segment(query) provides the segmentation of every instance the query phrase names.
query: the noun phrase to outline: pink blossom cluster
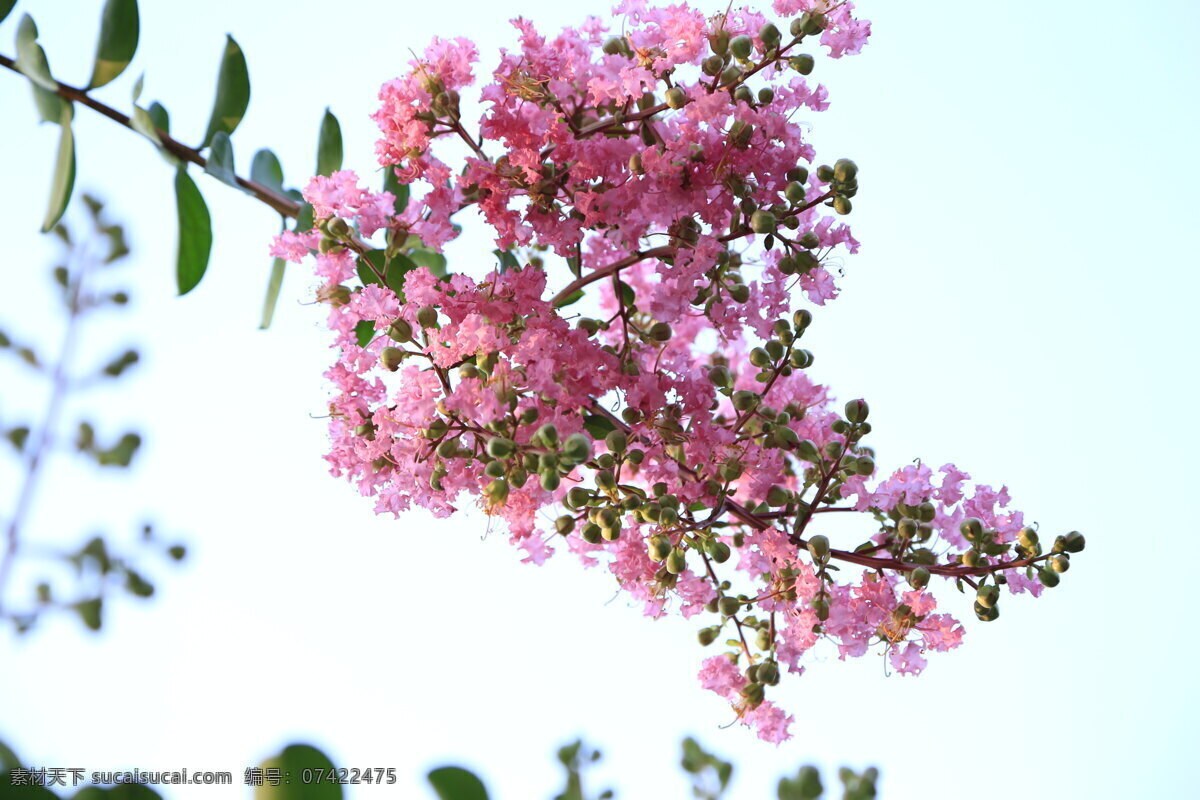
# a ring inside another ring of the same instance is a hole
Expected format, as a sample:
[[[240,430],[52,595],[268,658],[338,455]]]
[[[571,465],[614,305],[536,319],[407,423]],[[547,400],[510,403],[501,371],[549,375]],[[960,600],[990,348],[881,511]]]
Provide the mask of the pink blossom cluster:
[[[517,46],[503,51],[479,93],[482,117],[469,127],[462,116],[480,55],[468,39],[438,39],[380,92],[378,159],[415,192],[406,206],[390,193],[366,190],[351,171],[314,178],[304,193],[318,220],[314,230],[281,235],[272,253],[296,261],[313,255],[334,338],[329,464],[387,514],[422,507],[442,518],[473,502],[501,521],[526,561],[541,564],[557,550],[570,550],[587,565],[604,565],[650,616],[710,614],[699,640],[725,649],[702,663],[701,685],[729,699],[738,717],[770,742],[784,741],[793,718],[765,695],[823,639],[844,659],[880,649],[898,673],[918,674],[927,654],[959,646],[964,630],[927,589],[932,576],[972,587],[980,619],[995,619],[998,589],[1039,594],[1083,543],[1064,536],[1044,548],[1004,490],[974,484],[955,466],[910,465],[881,476],[869,446],[866,402],[836,407],[829,390],[808,377],[814,355],[800,346],[812,312],[839,293],[831,260],[860,246],[843,220],[857,191],[857,166],[847,159],[822,165],[807,137],[807,118],[829,106],[827,89],[809,78],[820,46],[832,59],[860,52],[871,30],[849,2],[774,0],[775,22],[747,7],[708,15],[683,3],[658,8],[642,0],[621,0],[611,14],[549,36],[516,18]],[[469,264],[447,272],[438,254],[460,233],[453,216],[470,208],[491,231],[501,266],[473,279]],[[862,545],[836,548],[817,529],[835,511],[867,514]]]

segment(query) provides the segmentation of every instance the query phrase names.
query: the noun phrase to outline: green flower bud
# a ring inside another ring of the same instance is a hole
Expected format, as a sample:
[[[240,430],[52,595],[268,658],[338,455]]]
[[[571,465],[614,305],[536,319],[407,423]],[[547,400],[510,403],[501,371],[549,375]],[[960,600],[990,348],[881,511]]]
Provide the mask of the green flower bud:
[[[680,109],[686,104],[687,100],[685,92],[679,87],[673,87],[667,90],[665,97],[666,102],[669,108],[674,109]]]
[[[754,708],[758,706],[763,702],[765,694],[763,684],[755,682],[749,683],[739,691],[747,706]]]
[[[587,506],[592,497],[592,493],[585,488],[576,486],[570,489],[567,494],[566,499],[568,507],[573,508],[582,508]]]
[[[540,484],[543,489],[547,491],[554,491],[559,487],[561,480],[560,475],[556,472],[544,472],[540,474]]]
[[[840,195],[833,198],[833,207],[836,213],[842,215],[846,215],[850,213],[852,209],[852,205],[849,199],[844,196]]]
[[[626,434],[619,430],[612,430],[606,437],[606,445],[609,451],[615,453],[623,452],[626,448],[628,443]]]
[[[916,521],[912,519],[905,518],[900,520],[897,524],[896,529],[898,535],[902,538],[908,540],[914,539],[917,533],[918,525]]]
[[[718,610],[724,616],[729,617],[735,615],[740,608],[741,604],[736,598],[727,596],[721,598],[718,602]]]
[[[404,343],[412,340],[412,335],[413,331],[411,325],[406,321],[402,319],[397,319],[388,327],[388,336],[398,343]]]
[[[606,39],[602,47],[603,52],[608,55],[617,55],[622,53],[624,41],[621,37],[613,36]]]
[[[598,544],[603,538],[600,526],[594,523],[588,522],[581,530],[581,537],[587,542],[591,544]]]
[[[498,460],[493,460],[486,465],[484,471],[485,475],[492,478],[500,478],[505,475],[506,465],[504,461]]]
[[[553,423],[547,423],[539,427],[533,437],[534,441],[544,447],[551,449],[557,447],[559,440],[559,433],[556,427]]]
[[[804,26],[804,33],[807,35],[815,35],[822,32],[827,27],[827,19],[823,13],[808,13],[804,15],[807,19]]]
[[[854,466],[854,472],[860,476],[868,476],[874,473],[875,467],[875,463],[871,457],[867,456],[862,456],[856,459]]]
[[[762,348],[756,347],[750,352],[749,357],[750,363],[755,366],[761,368],[769,366],[772,362],[770,356],[766,350]]]
[[[729,292],[731,299],[740,304],[747,302],[750,294],[749,287],[743,284],[739,284],[734,286],[730,287]]]
[[[753,42],[751,38],[744,35],[740,35],[731,40],[729,46],[730,51],[734,57],[743,60],[747,59],[751,54],[753,47]]]
[[[555,521],[555,528],[558,533],[565,536],[570,534],[574,530],[576,522],[573,516],[567,515],[561,515]]]
[[[669,488],[666,482],[660,481],[652,484],[652,491],[655,497],[661,497],[667,494]]]
[[[960,560],[963,565],[973,568],[979,566],[981,558],[979,552],[974,550],[971,550],[964,553],[960,556]]]
[[[404,351],[398,348],[388,346],[381,351],[379,362],[382,367],[391,372],[397,371],[406,355]]]
[[[668,573],[674,575],[678,575],[685,571],[687,567],[686,560],[686,552],[680,548],[673,548],[665,560],[664,565]]]
[[[812,365],[814,358],[811,352],[805,349],[797,349],[792,351],[789,362],[795,369],[806,369]]]
[[[787,181],[802,183],[806,182],[808,178],[808,168],[801,166],[797,166],[787,171],[786,175]]]
[[[436,452],[439,457],[444,458],[450,458],[458,455],[459,442],[458,439],[444,439],[438,446]]]
[[[634,465],[640,465],[643,461],[645,457],[645,451],[641,449],[636,448],[629,451],[626,458]]]
[[[866,401],[862,399],[855,399],[846,403],[845,408],[846,418],[853,423],[861,423],[866,421],[869,413],[869,407]]]
[[[757,97],[760,104],[765,105],[770,104],[774,98],[774,91],[769,87],[764,87],[758,91]]]
[[[574,463],[582,463],[591,459],[592,455],[592,449],[590,440],[584,434],[576,433],[567,438],[562,447],[562,454],[568,460]]]
[[[837,181],[842,182],[846,182],[853,181],[857,174],[857,167],[855,163],[848,159],[839,159],[834,166],[834,176]]]
[[[917,567],[908,574],[908,582],[911,587],[918,590],[924,588],[928,585],[931,575],[928,569],[924,567]]]
[[[777,45],[781,39],[781,34],[778,28],[773,24],[768,22],[761,27],[759,33],[759,38],[766,46],[771,47]]]
[[[662,507],[659,513],[658,521],[661,526],[668,527],[673,526],[678,522],[679,518],[677,510],[671,507]]]
[[[1018,539],[1019,544],[1024,548],[1032,550],[1038,545],[1039,541],[1038,531],[1030,527],[1025,527],[1019,532]]]
[[[778,684],[780,677],[779,669],[776,663],[771,661],[765,661],[758,665],[757,680],[764,684],[773,686]]]
[[[648,541],[648,555],[651,560],[657,563],[664,561],[674,549],[668,537],[659,534],[650,537]]]
[[[1068,555],[1062,554],[1053,556],[1047,560],[1048,565],[1051,570],[1056,573],[1064,573],[1070,568],[1070,561]]]
[[[657,322],[651,326],[648,333],[650,338],[655,341],[662,342],[670,341],[673,333],[670,325],[663,322]]]
[[[737,87],[734,92],[733,97],[735,103],[739,102],[744,103],[752,106],[754,102],[754,96],[749,87],[744,84]]]
[[[713,544],[710,554],[711,557],[716,563],[721,564],[725,563],[731,556],[731,549],[726,543],[717,541]]]
[[[1085,539],[1084,535],[1077,531],[1072,531],[1066,535],[1064,542],[1066,551],[1070,553],[1077,553],[1082,552],[1085,548]]]
[[[827,620],[830,614],[830,609],[827,597],[820,595],[813,598],[810,605],[819,620],[823,622]]]
[[[709,43],[711,51],[718,56],[723,56],[729,51],[730,43],[730,35],[726,29],[722,28],[709,37]]]
[[[797,331],[803,331],[812,323],[812,313],[805,309],[797,310],[793,315],[793,325]]]
[[[615,541],[620,538],[621,530],[620,526],[615,527],[602,527],[601,532],[603,539],[607,541]]]
[[[757,405],[759,399],[757,394],[748,390],[736,390],[732,396],[732,401],[735,409],[739,411],[746,411]]]
[[[998,618],[999,614],[998,608],[994,606],[988,607],[976,602],[973,606],[978,619],[982,621],[993,621]]]
[[[487,451],[490,456],[494,458],[506,458],[513,454],[517,445],[513,440],[501,437],[496,437],[489,440],[487,447]]]
[[[786,489],[777,485],[772,485],[768,491],[767,496],[767,504],[773,507],[780,507],[785,505],[790,501],[791,495]]]
[[[790,59],[789,63],[792,68],[801,74],[806,76],[812,73],[815,65],[813,56],[806,54],[798,54]]]
[[[497,479],[490,482],[484,489],[484,493],[493,503],[502,505],[507,499],[509,492],[509,486],[508,482],[502,479]]]
[[[715,77],[720,74],[724,66],[723,60],[720,56],[712,55],[704,59],[702,63],[702,70],[704,74],[711,77]]]
[[[1060,582],[1059,574],[1050,569],[1038,569],[1037,577],[1041,583],[1048,588],[1055,588]]]
[[[698,640],[702,646],[710,646],[715,640],[719,633],[719,628],[709,627],[701,629],[698,633]]]
[[[805,189],[801,183],[793,181],[786,186],[784,193],[787,200],[793,204],[800,204],[804,202],[806,195]]]
[[[973,541],[982,535],[983,529],[982,522],[977,518],[972,517],[964,520],[960,525],[960,533],[969,541]]]
[[[998,601],[1000,592],[999,587],[995,585],[985,585],[979,587],[977,591],[976,600],[978,604],[987,608],[993,608]]]
[[[424,306],[419,309],[417,313],[417,320],[419,325],[423,328],[435,328],[438,324],[438,314],[437,309],[431,306]]]
[[[604,491],[608,492],[614,490],[616,486],[616,482],[614,474],[609,470],[600,470],[595,475],[595,479],[597,487]]]
[[[537,420],[539,416],[539,412],[536,407],[530,406],[523,410],[519,418],[520,425],[530,425]]]
[[[777,224],[776,218],[771,212],[759,209],[752,214],[750,220],[750,227],[755,233],[764,234],[769,234],[775,231]]]
[[[830,551],[830,543],[826,536],[818,534],[810,538],[807,545],[810,553],[816,561],[824,563],[828,558]]]
[[[811,463],[818,463],[821,459],[820,454],[814,442],[808,439],[803,439],[797,445],[797,453],[798,457]]]
[[[709,380],[715,385],[719,387],[726,388],[732,385],[733,379],[732,375],[729,369],[722,365],[717,365],[710,369],[708,373]]]

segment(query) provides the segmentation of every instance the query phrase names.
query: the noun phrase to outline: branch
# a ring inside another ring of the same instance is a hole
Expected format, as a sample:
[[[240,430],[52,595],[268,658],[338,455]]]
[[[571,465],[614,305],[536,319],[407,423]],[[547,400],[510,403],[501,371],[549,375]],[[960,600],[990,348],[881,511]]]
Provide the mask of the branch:
[[[300,204],[266,186],[239,176],[234,176],[238,185],[285,217],[297,218],[301,208]],[[84,90],[56,81],[58,95],[68,100],[85,106],[129,129],[136,131],[127,115],[93,98]],[[197,150],[181,143],[162,130],[157,130],[162,148],[180,160],[205,168],[208,160]],[[21,74],[14,60],[0,53],[0,66]]]

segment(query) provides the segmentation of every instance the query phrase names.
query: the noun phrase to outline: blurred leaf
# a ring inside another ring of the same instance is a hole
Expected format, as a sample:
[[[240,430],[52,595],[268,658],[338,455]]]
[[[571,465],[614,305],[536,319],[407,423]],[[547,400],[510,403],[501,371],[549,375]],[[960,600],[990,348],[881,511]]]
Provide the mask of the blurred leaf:
[[[28,426],[18,426],[8,430],[5,434],[5,437],[18,452],[23,452],[31,431]]]
[[[581,289],[580,289],[565,297],[554,304],[554,308],[562,308],[570,305],[585,297],[585,292]]]
[[[483,784],[476,775],[464,769],[452,766],[439,768],[430,772],[427,777],[438,796],[439,800],[488,800],[488,794]]]
[[[341,168],[343,157],[343,146],[340,125],[336,117],[326,107],[319,134],[317,164],[316,174],[327,176]]]
[[[435,276],[440,278],[447,275],[447,260],[445,256],[439,253],[427,250],[415,250],[410,253],[411,260],[418,266],[427,268]]]
[[[7,800],[57,800],[57,796],[46,788],[39,786],[28,785],[27,780],[17,785],[13,785],[12,773],[7,772],[0,772],[0,795]]]
[[[16,0],[0,0],[0,23],[10,14],[16,3]],[[2,743],[0,743],[0,747],[2,747]]]
[[[61,218],[69,203],[75,182],[76,166],[74,138],[71,123],[73,108],[72,103],[63,103],[60,124],[60,139],[48,207],[41,230],[44,233],[51,231]]]
[[[145,579],[142,575],[131,569],[127,568],[125,572],[125,588],[132,594],[141,598],[150,598],[154,593],[155,589],[153,585]]]
[[[106,796],[107,800],[162,800],[162,796],[145,784],[120,784],[109,789]],[[78,800],[77,794],[73,800]]]
[[[102,466],[128,467],[141,444],[141,438],[137,433],[125,433],[118,442],[110,448],[96,453],[97,463]]]
[[[52,77],[44,50],[37,42],[38,30],[34,20],[28,14],[24,14],[20,21],[16,36],[17,68],[30,79],[36,107],[41,121],[59,122],[63,115],[63,107],[68,104],[57,93],[57,84]]]
[[[302,201],[293,230],[300,232],[306,232],[310,230],[314,227],[315,221],[314,210],[311,204]]]
[[[506,250],[502,251],[494,248],[493,252],[496,256],[499,262],[499,272],[502,273],[510,269],[518,269],[519,263],[514,253],[510,250]]]
[[[242,188],[237,182],[232,146],[228,134],[223,131],[219,131],[214,134],[206,162],[205,171],[219,180],[235,188]]]
[[[375,336],[375,328],[374,323],[369,320],[362,320],[356,324],[355,329],[356,339],[359,346],[365,348]]]
[[[91,630],[96,631],[102,627],[103,605],[103,598],[98,597],[91,600],[79,602],[74,605],[74,609],[80,617],[85,626]]]
[[[403,212],[406,208],[408,204],[410,196],[410,189],[409,185],[400,183],[395,173],[395,169],[391,166],[385,166],[384,173],[383,190],[392,193],[395,198],[394,209],[396,214]]]
[[[107,0],[102,15],[101,26],[92,76],[87,88],[92,89],[100,87],[110,82],[121,74],[132,60],[137,48],[139,33],[139,14],[136,0]]]
[[[414,261],[403,254],[398,254],[385,262],[385,252],[381,250],[372,250],[364,254],[363,258],[367,260],[374,269],[364,266],[360,262],[358,266],[358,274],[364,285],[381,284],[377,272],[385,277],[385,285],[398,295],[403,303],[403,287],[408,272],[416,268]]]
[[[133,349],[128,349],[120,355],[113,359],[103,368],[102,373],[108,377],[118,377],[134,365],[138,363],[140,357],[138,351]]]
[[[250,98],[250,85],[247,66],[242,50],[231,36],[227,36],[227,40],[218,74],[216,94],[209,123],[201,147],[208,147],[217,133],[222,131],[228,134],[232,134],[245,115]]]
[[[633,288],[627,283],[618,280],[621,302],[628,308],[633,307],[636,301],[636,295]]]
[[[327,777],[334,769],[333,763],[323,752],[309,745],[295,744],[288,746],[278,755],[264,761],[262,765],[263,769],[279,768],[284,775],[291,775],[291,783],[282,783],[277,786],[266,785],[254,787],[254,800],[341,800],[343,793],[341,784],[324,781],[301,782],[301,776],[304,770],[320,772],[322,777]]]
[[[281,165],[276,155],[269,149],[264,148],[257,151],[253,158],[251,168],[251,180],[282,194],[284,177]]]
[[[206,271],[212,243],[211,219],[202,195],[183,167],[176,171],[175,183],[179,229],[179,239],[177,263],[177,283],[180,295],[187,294],[199,284]]]
[[[2,741],[0,741],[0,771],[11,770],[22,766],[20,761],[14,752]],[[0,5],[0,20],[7,15],[7,11],[3,11]],[[9,9],[12,8],[10,3]]]
[[[156,127],[163,132],[169,134],[170,128],[169,112],[157,100],[149,106],[147,112]]]
[[[606,417],[601,415],[584,415],[584,427],[594,439],[603,439],[611,432],[616,429],[614,423]]]
[[[286,267],[285,259],[275,258],[272,264],[266,295],[264,301],[259,329],[264,331],[270,327],[278,300]]]

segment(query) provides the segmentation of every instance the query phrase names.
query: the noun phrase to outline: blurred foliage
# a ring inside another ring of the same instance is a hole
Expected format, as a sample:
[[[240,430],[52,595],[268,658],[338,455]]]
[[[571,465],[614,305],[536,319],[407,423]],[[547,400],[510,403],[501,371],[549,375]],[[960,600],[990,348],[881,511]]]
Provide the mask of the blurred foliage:
[[[308,744],[291,744],[256,767],[246,768],[241,776],[233,775],[233,783],[253,788],[253,800],[344,800],[347,786],[393,786],[400,779],[393,768],[351,769],[336,767],[328,755]],[[130,784],[111,787],[87,786],[71,790],[74,794],[58,794],[36,783],[43,779],[36,768],[20,761],[14,753],[0,741],[0,800],[53,800],[57,798],[77,800],[163,800],[164,796],[146,785]],[[693,796],[702,800],[724,799],[734,767],[729,762],[707,752],[692,738],[684,739],[682,766],[693,782]],[[611,789],[594,795],[584,791],[584,769],[600,760],[600,753],[577,741],[558,749],[557,758],[567,772],[565,787],[553,800],[606,800],[615,796]],[[484,781],[471,771],[457,766],[441,766],[426,775],[436,800],[490,800]],[[794,778],[785,777],[778,782],[777,800],[818,800],[826,795],[819,770],[805,765]],[[838,772],[842,800],[869,800],[876,796],[877,771],[872,767],[860,773],[844,767]],[[397,796],[394,789],[388,795]]]
[[[80,342],[96,336],[84,326],[96,312],[122,313],[131,301],[128,290],[112,284],[129,251],[123,226],[107,220],[101,201],[85,193],[86,225],[76,232],[60,221],[51,229],[63,246],[63,257],[49,271],[64,314],[62,342],[56,353],[43,352],[44,330],[32,338],[0,329],[0,355],[13,355],[17,368],[32,373],[34,381],[45,382],[48,400],[39,420],[0,420],[0,431],[22,466],[11,511],[4,515],[4,538],[0,558],[0,617],[21,633],[29,631],[43,614],[56,610],[74,613],[89,630],[101,629],[108,601],[114,591],[146,599],[156,591],[141,562],[150,556],[178,562],[186,556],[185,545],[162,540],[150,524],[143,525],[132,547],[120,548],[102,533],[92,534],[77,547],[63,549],[47,548],[26,535],[35,495],[45,473],[47,460],[55,450],[73,452],[99,469],[126,469],[135,461],[143,438],[134,430],[115,436],[99,433],[103,426],[88,417],[69,425],[63,419],[71,410],[71,402],[91,388],[122,380],[141,359],[135,347],[118,348],[97,364],[78,366]],[[13,599],[17,588],[30,591],[23,601]]]

